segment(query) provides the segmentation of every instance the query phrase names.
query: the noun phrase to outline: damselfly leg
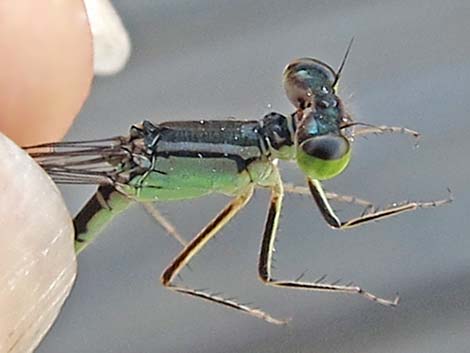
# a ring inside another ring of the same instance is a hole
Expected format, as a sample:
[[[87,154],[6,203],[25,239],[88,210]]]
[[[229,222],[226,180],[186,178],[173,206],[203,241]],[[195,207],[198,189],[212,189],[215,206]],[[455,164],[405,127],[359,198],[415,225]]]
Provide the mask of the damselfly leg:
[[[173,281],[178,274],[190,261],[193,257],[199,253],[210,240],[248,203],[252,196],[253,192],[253,186],[251,186],[244,192],[235,198],[210,222],[197,235],[180,253],[165,270],[162,274],[161,281],[164,286],[174,291],[206,300],[215,303],[221,304],[243,312],[247,314],[275,324],[284,324],[285,321],[277,319],[262,310],[253,308],[230,299],[226,299],[218,295],[211,294],[204,291],[175,285]]]
[[[330,204],[327,196],[322,187],[320,181],[316,180],[308,179],[308,185],[312,195],[324,219],[331,227],[339,229],[346,229],[358,226],[366,223],[383,219],[397,215],[406,212],[413,211],[419,208],[428,208],[440,206],[450,203],[453,199],[451,194],[448,198],[434,201],[421,202],[415,201],[409,201],[401,203],[397,203],[383,209],[361,215],[362,216],[343,221],[338,218]]]
[[[145,210],[166,232],[169,235],[182,245],[184,246],[188,243],[177,230],[175,226],[159,211],[157,207],[155,207],[153,203],[148,202],[146,203],[142,203],[142,205]]]
[[[274,279],[272,275],[272,263],[274,250],[274,246],[280,217],[284,192],[282,181],[278,173],[277,181],[272,187],[272,193],[261,246],[258,269],[259,275],[262,281],[269,285],[279,287],[317,291],[324,291],[359,294],[369,300],[374,301],[380,304],[388,306],[395,306],[398,302],[398,297],[392,300],[384,299],[376,296],[364,290],[360,287],[353,285],[344,285],[321,283],[321,279],[315,282],[306,282],[298,280],[282,280]]]

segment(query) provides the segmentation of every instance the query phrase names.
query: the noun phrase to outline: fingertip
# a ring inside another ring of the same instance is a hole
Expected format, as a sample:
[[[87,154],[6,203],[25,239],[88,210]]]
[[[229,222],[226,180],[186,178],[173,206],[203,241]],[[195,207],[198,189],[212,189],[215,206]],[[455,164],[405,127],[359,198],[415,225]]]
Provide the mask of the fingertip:
[[[22,0],[0,2],[0,13],[9,15],[2,17],[2,24],[0,28],[0,46],[2,53],[0,72],[0,130],[21,145],[31,144],[59,139],[63,137],[88,95],[93,75],[92,42],[91,34],[84,5],[81,0],[53,1]]]
[[[54,184],[43,171],[25,152],[0,133],[0,159],[2,163],[0,170],[0,189],[2,193],[0,200],[0,254],[2,269],[0,279],[0,341],[0,347],[11,353],[32,351],[37,345],[53,323],[74,282],[76,271],[76,262],[73,244],[73,229],[70,218],[61,196]]]

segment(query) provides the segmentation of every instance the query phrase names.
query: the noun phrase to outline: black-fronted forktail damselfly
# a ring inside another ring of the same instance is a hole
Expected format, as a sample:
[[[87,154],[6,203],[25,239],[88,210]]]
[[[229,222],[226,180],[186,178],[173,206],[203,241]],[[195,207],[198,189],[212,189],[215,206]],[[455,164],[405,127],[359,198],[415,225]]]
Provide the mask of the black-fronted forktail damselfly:
[[[275,279],[272,275],[273,251],[285,192],[310,194],[328,225],[337,229],[346,229],[420,208],[436,207],[450,202],[451,198],[436,201],[395,203],[379,210],[366,200],[325,192],[321,181],[334,178],[347,167],[351,156],[351,143],[355,137],[372,133],[403,133],[418,137],[418,132],[401,127],[375,126],[353,121],[335,91],[349,51],[350,45],[337,72],[317,59],[303,58],[292,62],[285,68],[283,78],[287,96],[296,109],[294,113],[286,116],[275,112],[269,113],[260,120],[216,120],[178,121],[156,124],[146,121],[132,126],[129,135],[97,140],[50,143],[26,147],[29,152],[57,183],[74,184],[99,184],[97,191],[75,217],[75,246],[77,254],[85,249],[111,220],[134,202],[146,203],[192,199],[216,193],[232,196],[233,200],[187,244],[156,209],[146,206],[164,228],[185,246],[161,275],[162,284],[171,290],[230,307],[271,323],[282,324],[287,321],[275,318],[263,311],[221,296],[175,284],[176,276],[208,242],[226,224],[249,202],[256,187],[271,189],[271,197],[260,248],[258,272],[260,278],[266,285],[297,289],[359,294],[369,300],[388,306],[396,306],[399,297],[390,300],[378,297],[353,284],[325,283],[323,277],[313,282]],[[278,167],[278,160],[294,160],[306,177],[308,187],[285,185],[281,179]],[[358,204],[366,209],[356,218],[341,220],[330,205],[331,200]]]

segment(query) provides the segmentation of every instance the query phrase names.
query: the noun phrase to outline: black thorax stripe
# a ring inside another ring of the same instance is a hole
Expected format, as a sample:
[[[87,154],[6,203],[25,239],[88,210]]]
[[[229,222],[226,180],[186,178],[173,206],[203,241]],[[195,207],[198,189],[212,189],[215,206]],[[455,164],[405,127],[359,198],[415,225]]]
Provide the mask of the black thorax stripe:
[[[158,142],[155,147],[155,154],[157,158],[183,157],[186,158],[203,158],[230,159],[235,162],[239,171],[244,170],[253,161],[263,157],[265,149],[264,140],[260,132],[260,123],[256,121],[224,120],[222,121],[212,120],[188,121],[168,122],[157,125],[159,137]]]

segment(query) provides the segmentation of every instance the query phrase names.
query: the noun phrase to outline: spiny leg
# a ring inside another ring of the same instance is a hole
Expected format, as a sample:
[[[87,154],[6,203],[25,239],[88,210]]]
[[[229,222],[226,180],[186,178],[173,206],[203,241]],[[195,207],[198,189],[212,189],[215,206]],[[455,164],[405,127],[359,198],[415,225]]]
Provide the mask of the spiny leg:
[[[325,191],[325,194],[328,200],[345,203],[352,204],[363,207],[364,209],[363,214],[373,211],[376,207],[370,201],[363,199],[350,195],[346,195],[338,194],[333,192]],[[290,193],[306,195],[312,196],[309,188],[305,186],[301,186],[295,185],[291,183],[284,183],[284,189],[285,193]]]
[[[365,126],[359,128],[355,128],[352,134],[352,137],[364,136],[370,134],[374,134],[395,133],[409,135],[417,139],[421,138],[420,137],[420,133],[414,130],[408,128],[382,125],[378,126],[362,123],[357,123]]]
[[[358,294],[368,299],[387,306],[395,306],[398,302],[398,296],[393,300],[389,300],[378,297],[362,289],[361,287],[353,285],[344,285],[321,283],[324,278],[324,276],[315,282],[306,282],[300,281],[301,276],[296,280],[277,280],[272,277],[272,261],[274,250],[274,245],[280,217],[283,197],[284,193],[282,182],[278,173],[276,182],[272,187],[272,193],[261,246],[259,260],[258,270],[261,280],[265,283],[272,286],[317,291],[323,291]]]
[[[286,322],[274,318],[262,310],[252,308],[246,305],[238,303],[236,301],[223,298],[217,295],[207,293],[201,290],[193,289],[174,285],[172,282],[178,274],[189,262],[207,243],[226,224],[248,203],[253,193],[253,187],[251,186],[243,193],[235,198],[209,223],[202,229],[199,233],[180,253],[165,270],[161,276],[161,281],[164,286],[174,291],[184,294],[189,295],[227,306],[274,324],[283,324]]]
[[[159,225],[172,237],[182,245],[185,246],[187,242],[180,234],[169,220],[167,220],[165,216],[151,203],[143,203],[142,205],[148,214],[152,216]]]
[[[451,194],[447,199],[425,202],[410,201],[399,204],[393,204],[389,207],[369,213],[365,214],[361,216],[344,221],[342,221],[337,217],[329,203],[327,196],[322,187],[320,181],[309,179],[308,184],[311,194],[320,210],[323,217],[331,227],[339,229],[346,229],[361,225],[369,222],[383,219],[397,215],[406,212],[415,210],[419,208],[426,208],[437,207],[451,202],[453,200]]]

